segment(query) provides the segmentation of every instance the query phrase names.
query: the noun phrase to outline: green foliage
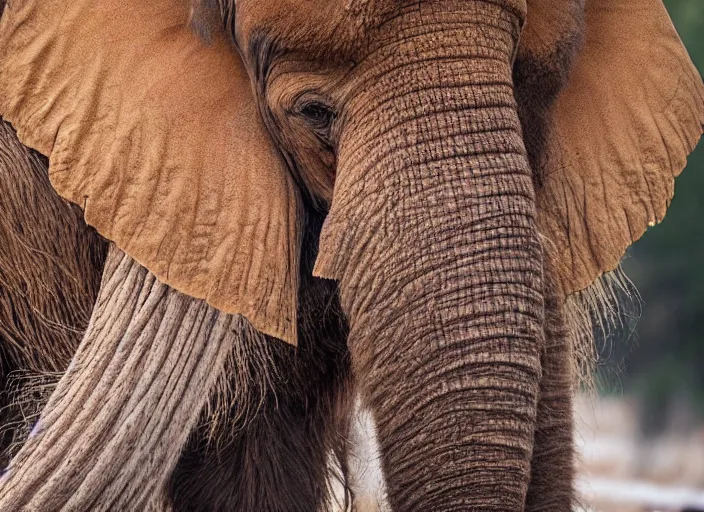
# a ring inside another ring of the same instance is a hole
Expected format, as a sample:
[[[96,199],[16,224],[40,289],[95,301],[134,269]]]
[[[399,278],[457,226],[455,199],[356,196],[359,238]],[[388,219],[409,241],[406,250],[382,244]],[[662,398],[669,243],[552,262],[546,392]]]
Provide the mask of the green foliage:
[[[636,336],[627,341],[614,340],[612,360],[625,362],[625,370],[618,375],[624,391],[641,396],[650,407],[646,407],[645,416],[651,430],[662,427],[669,405],[685,401],[696,414],[704,418],[704,199],[704,144],[700,144],[688,161],[688,166],[676,182],[675,197],[662,225],[649,230],[643,238],[635,244],[624,264],[625,269],[640,292],[643,300],[642,315],[636,329]],[[665,3],[682,38],[695,64],[700,71],[704,70],[704,0],[666,0]]]

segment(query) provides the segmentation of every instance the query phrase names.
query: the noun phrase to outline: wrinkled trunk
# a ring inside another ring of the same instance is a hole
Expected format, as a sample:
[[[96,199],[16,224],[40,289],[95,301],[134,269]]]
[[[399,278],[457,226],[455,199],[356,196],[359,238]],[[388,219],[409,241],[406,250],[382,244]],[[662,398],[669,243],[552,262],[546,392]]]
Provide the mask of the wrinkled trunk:
[[[510,63],[519,32],[519,16],[496,3],[447,1],[409,9],[383,27],[383,43],[361,67],[358,94],[350,101],[348,122],[340,146],[338,175],[332,209],[324,227],[317,272],[340,279],[342,304],[350,320],[349,344],[353,360],[353,369],[364,402],[375,418],[392,510],[523,510],[529,479],[544,338],[543,262],[535,221],[534,191],[513,95]]]
[[[69,368],[55,390],[28,440],[0,481],[0,510],[140,510],[159,503],[164,487],[190,431],[209,397],[207,392],[217,379],[240,325],[241,318],[221,313],[201,301],[187,297],[158,282],[148,271],[113,246],[109,254],[99,295],[90,324]]]

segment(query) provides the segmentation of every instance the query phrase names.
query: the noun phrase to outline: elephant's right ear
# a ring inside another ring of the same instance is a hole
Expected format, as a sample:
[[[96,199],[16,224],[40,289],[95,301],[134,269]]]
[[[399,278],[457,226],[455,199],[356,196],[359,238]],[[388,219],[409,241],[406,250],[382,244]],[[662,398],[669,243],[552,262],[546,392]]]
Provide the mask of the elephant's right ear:
[[[568,294],[584,289],[600,275],[615,268],[628,247],[650,227],[662,220],[674,194],[674,178],[684,169],[686,158],[700,139],[704,119],[704,85],[677,33],[661,0],[528,0],[528,18],[517,61],[534,71],[529,84],[535,94],[558,93],[545,118],[547,136],[536,169],[540,229],[554,247],[563,291]]]
[[[185,294],[204,299],[225,312],[243,314],[260,331],[295,344],[299,254],[298,193],[261,122],[249,78],[236,49],[218,29],[206,44],[189,29],[189,2],[185,0],[29,0],[8,3],[0,22],[0,114],[14,125],[23,143],[50,157],[50,180],[59,194],[84,208],[86,221],[163,281]]]

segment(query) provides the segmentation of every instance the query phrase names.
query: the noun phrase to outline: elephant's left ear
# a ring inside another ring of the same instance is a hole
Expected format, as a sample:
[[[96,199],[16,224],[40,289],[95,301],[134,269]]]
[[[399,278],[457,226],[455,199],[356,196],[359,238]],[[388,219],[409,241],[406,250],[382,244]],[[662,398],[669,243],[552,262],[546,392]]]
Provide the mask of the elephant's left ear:
[[[84,208],[86,221],[164,282],[189,295],[204,299],[222,311],[245,315],[258,330],[296,344],[299,239],[297,191],[261,121],[248,76],[237,50],[218,27],[205,43],[189,29],[189,0],[27,0],[8,3],[0,22],[0,115],[13,124],[23,143],[50,157],[50,181],[59,194]]]
[[[704,85],[676,32],[661,0],[590,0],[567,2],[548,0],[528,0],[528,28],[532,25],[525,44],[534,46],[533,55],[548,51],[546,44],[553,44],[555,59],[566,58],[565,49],[580,47],[564,88],[547,114],[548,134],[538,171],[541,179],[537,190],[540,228],[552,243],[562,268],[560,275],[566,294],[585,288],[601,274],[614,269],[627,248],[651,226],[662,220],[674,194],[674,179],[685,167],[687,155],[694,149],[701,135],[704,121]],[[569,30],[575,31],[582,20],[585,24],[583,47],[570,40]],[[569,3],[573,10],[584,8],[584,19],[581,12],[572,12],[572,24],[559,22],[559,14],[566,18]],[[549,19],[541,20],[542,15],[558,14]],[[562,39],[550,36],[558,33],[564,31]]]

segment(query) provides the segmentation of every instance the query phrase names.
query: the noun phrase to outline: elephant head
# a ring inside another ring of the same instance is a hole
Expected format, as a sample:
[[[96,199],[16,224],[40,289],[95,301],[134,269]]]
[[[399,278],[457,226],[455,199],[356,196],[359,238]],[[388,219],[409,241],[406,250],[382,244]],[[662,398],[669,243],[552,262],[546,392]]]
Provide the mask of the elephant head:
[[[566,299],[616,267],[626,248],[662,218],[673,195],[675,178],[701,135],[704,118],[704,87],[659,0],[204,0],[9,1],[0,22],[0,114],[14,126],[22,143],[49,157],[49,176],[56,193],[82,207],[86,221],[113,244],[90,325],[70,366],[46,407],[36,432],[13,461],[0,488],[0,509],[145,508],[163,488],[240,332],[268,335],[267,343],[295,345],[319,324],[303,312],[319,279],[335,281],[349,331],[346,338],[355,390],[376,426],[388,501],[394,510],[477,510],[568,509],[571,504],[570,348],[562,308]],[[550,467],[561,467],[568,475],[550,475]]]

